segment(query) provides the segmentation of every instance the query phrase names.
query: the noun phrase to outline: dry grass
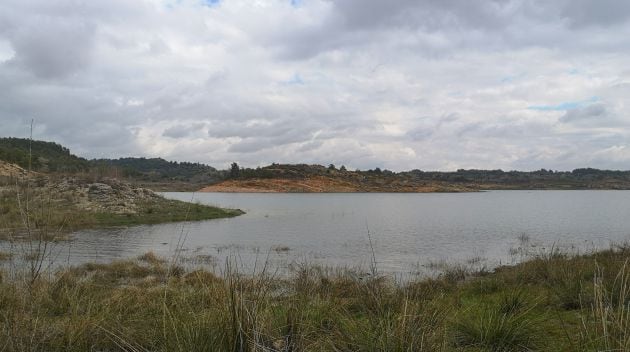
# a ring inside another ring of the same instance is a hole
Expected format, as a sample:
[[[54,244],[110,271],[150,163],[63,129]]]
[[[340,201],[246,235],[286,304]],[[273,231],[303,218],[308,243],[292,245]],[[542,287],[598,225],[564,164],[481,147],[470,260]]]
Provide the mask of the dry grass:
[[[220,275],[203,269],[187,271],[150,252],[134,260],[117,261],[107,264],[88,264],[41,276],[33,282],[19,275],[11,275],[0,282],[0,350],[5,351],[321,351],[578,351],[629,350],[630,332],[628,310],[630,272],[626,264],[627,246],[585,256],[570,257],[557,254],[538,257],[514,267],[504,267],[490,274],[460,273],[399,283],[378,275],[360,277],[350,272],[327,270],[309,265],[297,266],[291,277],[273,277],[266,268],[254,275],[237,272],[233,263],[225,267]],[[567,275],[581,284],[577,294],[573,288],[556,288],[558,282],[568,281]],[[574,293],[579,295],[580,305],[572,305]]]
[[[13,255],[14,254],[4,251],[0,251],[0,261],[6,261],[12,259]]]

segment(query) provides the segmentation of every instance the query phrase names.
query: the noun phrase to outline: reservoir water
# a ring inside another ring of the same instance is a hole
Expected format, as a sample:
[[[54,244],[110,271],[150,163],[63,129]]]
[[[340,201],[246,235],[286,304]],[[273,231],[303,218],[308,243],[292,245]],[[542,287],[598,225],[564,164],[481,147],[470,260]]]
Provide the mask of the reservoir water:
[[[74,240],[55,245],[55,261],[76,264],[89,261],[103,262],[137,256],[148,251],[171,257],[176,253],[190,262],[221,267],[227,258],[236,259],[247,271],[266,261],[275,267],[307,263],[336,267],[367,267],[374,257],[380,272],[407,274],[416,272],[440,262],[466,263],[491,267],[502,264],[510,264],[522,259],[522,252],[550,251],[552,247],[575,251],[598,249],[630,240],[630,191],[492,191],[476,193],[389,194],[376,193],[360,194],[324,194],[164,193],[164,197],[245,210],[246,214],[235,218],[145,226],[117,229],[85,230],[73,234]]]

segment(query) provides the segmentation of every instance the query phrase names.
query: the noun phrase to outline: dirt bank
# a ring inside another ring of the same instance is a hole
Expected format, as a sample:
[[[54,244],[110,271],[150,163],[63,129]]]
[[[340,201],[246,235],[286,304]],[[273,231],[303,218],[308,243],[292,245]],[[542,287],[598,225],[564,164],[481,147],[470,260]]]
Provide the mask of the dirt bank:
[[[14,164],[13,164],[0,160],[0,177],[13,177],[24,176],[27,172],[27,171],[20,167]]]
[[[466,185],[455,185],[444,183],[433,182],[423,183],[416,183],[395,181],[389,182],[361,182],[361,180],[345,179],[338,179],[331,177],[317,176],[300,179],[281,179],[277,178],[261,179],[228,180],[202,188],[199,192],[240,192],[263,193],[333,193],[376,192],[417,193],[446,192],[466,192],[477,191],[478,188]]]

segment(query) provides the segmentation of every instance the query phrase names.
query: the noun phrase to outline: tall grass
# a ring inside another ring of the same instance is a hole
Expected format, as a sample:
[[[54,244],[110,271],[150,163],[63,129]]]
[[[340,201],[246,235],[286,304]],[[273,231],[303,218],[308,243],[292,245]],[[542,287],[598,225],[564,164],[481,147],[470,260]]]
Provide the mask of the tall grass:
[[[326,269],[308,265],[298,266],[290,276],[276,276],[264,265],[254,273],[243,273],[235,263],[227,262],[220,273],[199,269],[186,270],[152,253],[133,259],[103,264],[87,264],[41,275],[31,282],[27,272],[6,277],[0,281],[0,351],[389,351],[518,351],[541,350],[590,351],[621,351],[630,349],[629,309],[629,271],[624,250],[615,249],[587,256],[540,258],[481,276],[469,275],[457,282],[450,276],[399,283],[381,275],[358,276],[352,272]],[[582,273],[594,272],[594,276],[581,282],[586,298],[578,308],[567,309],[557,298],[551,286],[565,271],[562,262]],[[540,280],[543,272],[549,278]]]
[[[587,314],[582,315],[580,339],[582,350],[597,351],[630,351],[630,270],[627,259],[612,281],[606,279],[603,269],[599,269],[593,280],[593,290],[594,296],[591,304],[583,307]]]
[[[465,313],[456,323],[453,329],[453,341],[456,346],[480,348],[491,351],[527,351],[538,350],[541,345],[542,336],[539,330],[540,326],[539,318],[531,314],[531,308],[523,309],[519,296],[514,296],[507,301],[473,310]]]

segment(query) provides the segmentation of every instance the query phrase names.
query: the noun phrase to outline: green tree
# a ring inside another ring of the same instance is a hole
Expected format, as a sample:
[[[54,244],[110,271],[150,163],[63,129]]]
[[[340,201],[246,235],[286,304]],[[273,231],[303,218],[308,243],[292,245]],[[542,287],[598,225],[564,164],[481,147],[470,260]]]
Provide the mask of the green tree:
[[[230,178],[238,178],[240,175],[240,170],[241,172],[239,165],[235,162],[234,161],[231,165],[230,174]]]

